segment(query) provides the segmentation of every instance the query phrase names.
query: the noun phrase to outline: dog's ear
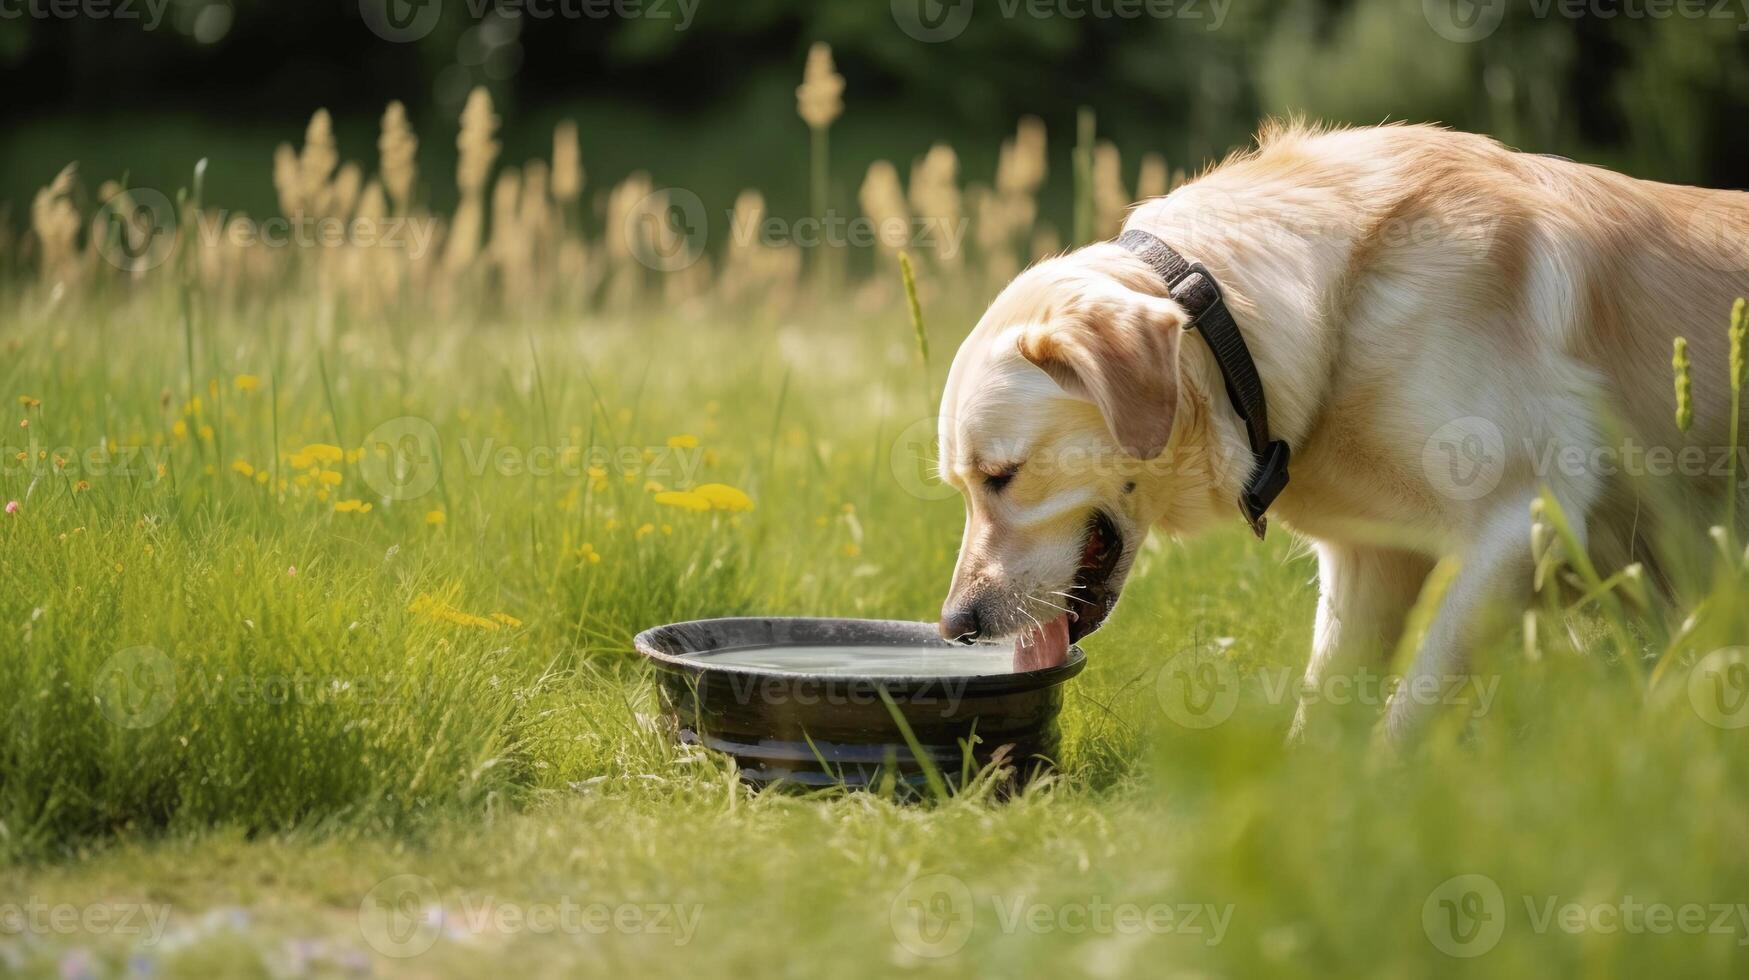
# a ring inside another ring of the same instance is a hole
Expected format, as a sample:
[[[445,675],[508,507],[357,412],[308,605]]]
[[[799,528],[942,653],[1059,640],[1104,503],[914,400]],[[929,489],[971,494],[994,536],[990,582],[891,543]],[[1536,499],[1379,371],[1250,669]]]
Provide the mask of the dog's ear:
[[[1096,404],[1117,443],[1136,458],[1151,459],[1162,453],[1172,433],[1178,392],[1177,354],[1185,318],[1180,307],[1170,300],[1115,286],[1108,290],[1079,296],[1021,334],[1017,347],[1022,357],[1043,370],[1067,392]]]

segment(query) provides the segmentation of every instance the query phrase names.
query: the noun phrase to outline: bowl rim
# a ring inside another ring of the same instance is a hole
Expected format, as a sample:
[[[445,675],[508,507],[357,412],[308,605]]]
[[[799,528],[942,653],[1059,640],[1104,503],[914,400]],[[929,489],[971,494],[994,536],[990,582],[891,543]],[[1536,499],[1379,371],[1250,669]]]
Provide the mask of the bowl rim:
[[[708,677],[725,678],[730,674],[771,682],[825,686],[834,689],[873,691],[882,687],[892,693],[928,692],[950,687],[967,696],[1045,690],[1079,674],[1086,666],[1086,653],[1076,644],[1071,644],[1062,664],[1017,673],[985,674],[882,675],[820,674],[745,667],[713,667],[706,658],[691,656],[707,650],[674,651],[680,631],[688,629],[719,629],[756,624],[863,625],[883,628],[888,632],[860,642],[874,645],[893,640],[893,633],[916,633],[892,644],[950,647],[936,634],[934,624],[905,620],[791,616],[718,617],[672,623],[643,630],[633,638],[634,649],[660,669],[701,679]]]

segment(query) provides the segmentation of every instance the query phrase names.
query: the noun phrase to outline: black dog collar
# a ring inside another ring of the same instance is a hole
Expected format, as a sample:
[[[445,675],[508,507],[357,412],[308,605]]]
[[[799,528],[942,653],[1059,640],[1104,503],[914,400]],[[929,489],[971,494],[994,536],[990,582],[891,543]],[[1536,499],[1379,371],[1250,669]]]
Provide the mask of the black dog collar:
[[[1267,525],[1264,513],[1288,482],[1289,446],[1282,440],[1270,440],[1264,391],[1254,361],[1212,275],[1199,263],[1191,263],[1160,239],[1140,230],[1126,230],[1114,241],[1147,262],[1166,282],[1171,296],[1190,316],[1184,328],[1198,330],[1212,351],[1224,381],[1229,400],[1244,423],[1256,464],[1237,499],[1243,516],[1259,539],[1264,537]]]

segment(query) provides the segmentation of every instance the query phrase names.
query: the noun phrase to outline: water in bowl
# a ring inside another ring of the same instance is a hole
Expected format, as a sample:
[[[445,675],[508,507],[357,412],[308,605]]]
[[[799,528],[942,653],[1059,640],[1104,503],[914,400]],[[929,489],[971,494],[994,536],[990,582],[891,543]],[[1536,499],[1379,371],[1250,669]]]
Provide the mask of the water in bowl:
[[[1017,672],[1013,649],[1005,646],[979,645],[953,647],[890,645],[785,645],[735,648],[694,655],[717,668],[815,676],[890,677],[949,677],[1003,675]]]

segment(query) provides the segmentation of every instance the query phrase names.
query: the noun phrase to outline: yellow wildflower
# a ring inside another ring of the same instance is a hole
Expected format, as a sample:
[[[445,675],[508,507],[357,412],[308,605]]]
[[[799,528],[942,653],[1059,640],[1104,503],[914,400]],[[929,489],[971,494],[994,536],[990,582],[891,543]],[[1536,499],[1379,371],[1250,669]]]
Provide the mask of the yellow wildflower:
[[[90,485],[88,481],[84,480],[79,480],[74,486],[75,493],[89,490]]]
[[[301,453],[315,460],[323,462],[340,462],[346,454],[340,447],[329,444],[309,444],[302,448]]]
[[[201,439],[207,441],[212,441],[214,437],[214,430],[212,426],[208,424],[202,424],[199,428],[199,434]]]
[[[671,524],[663,523],[660,528],[662,534],[666,536],[673,534],[673,528]]]
[[[269,482],[270,474],[265,470],[256,471],[255,478],[256,482],[264,486]]]
[[[420,594],[408,607],[408,611],[427,619],[449,622],[458,625],[470,626],[490,630],[499,629],[499,624],[490,619],[466,613],[443,601],[426,594]]]
[[[306,470],[315,468],[316,462],[314,458],[307,454],[301,452],[290,454],[287,458],[290,468],[296,470]]]
[[[655,531],[654,525],[650,523],[644,523],[635,530],[635,540],[641,540],[651,534]]]
[[[259,376],[251,374],[239,374],[234,379],[233,385],[237,391],[243,393],[251,393],[259,390],[263,384]]]
[[[238,459],[231,464],[231,469],[238,474],[247,478],[255,475],[255,469],[251,464],[246,461]]]
[[[172,434],[179,439],[188,437],[188,427],[185,421],[179,419],[172,425]]]
[[[645,482],[644,487],[645,492],[653,494],[664,492],[667,488],[658,481],[650,480]]]
[[[338,486],[343,480],[343,475],[336,471],[326,470],[318,471],[317,480],[323,485],[331,487]]]
[[[688,449],[695,448],[699,445],[699,441],[696,436],[689,434],[681,434],[668,437],[665,444],[670,448],[683,449]]]
[[[592,544],[585,542],[579,549],[579,557],[591,564],[599,563],[602,559],[600,553],[596,551]]]
[[[710,500],[696,492],[690,491],[666,491],[655,495],[653,499],[660,504],[686,510],[698,512],[708,512],[712,507]]]
[[[713,508],[732,511],[749,511],[754,509],[754,503],[748,495],[739,489],[720,483],[709,483],[697,487],[692,492],[705,499]]]
[[[18,400],[21,405],[28,409],[40,408],[41,404],[41,400],[29,395],[20,395]]]
[[[351,512],[366,513],[370,512],[373,506],[371,503],[361,501],[357,499],[347,499],[336,502],[334,509],[338,512]]]
[[[427,512],[425,516],[425,521],[428,525],[439,526],[445,524],[447,519],[446,514],[443,510],[436,509]]]
[[[861,553],[861,549],[859,545],[853,542],[844,544],[842,551],[845,556],[851,558],[858,557]]]

